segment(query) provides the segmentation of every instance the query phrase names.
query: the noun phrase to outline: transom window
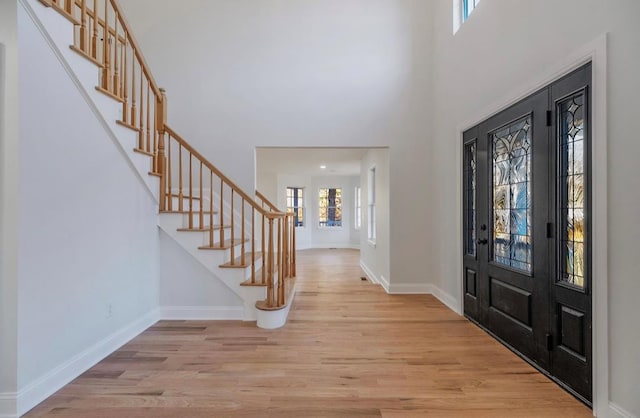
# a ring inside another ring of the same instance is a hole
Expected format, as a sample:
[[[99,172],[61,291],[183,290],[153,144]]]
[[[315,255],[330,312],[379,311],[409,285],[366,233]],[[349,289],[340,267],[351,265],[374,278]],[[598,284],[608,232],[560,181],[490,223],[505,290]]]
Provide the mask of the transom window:
[[[342,227],[342,188],[319,188],[319,221],[318,226],[322,228]]]
[[[303,192],[303,188],[295,187],[288,187],[286,199],[287,199],[287,212],[294,212],[294,225],[297,227],[304,227],[304,207]]]
[[[470,15],[477,6],[477,4],[481,1],[479,0],[462,0],[463,22],[467,20],[468,19]]]

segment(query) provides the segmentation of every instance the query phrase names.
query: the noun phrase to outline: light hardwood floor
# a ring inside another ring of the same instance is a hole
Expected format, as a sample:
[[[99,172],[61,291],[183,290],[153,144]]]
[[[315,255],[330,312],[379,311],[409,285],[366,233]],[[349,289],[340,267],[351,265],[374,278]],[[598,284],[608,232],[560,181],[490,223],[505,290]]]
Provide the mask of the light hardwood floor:
[[[360,279],[359,252],[350,250],[310,250],[298,252],[298,292],[287,324],[283,329],[269,331],[257,329],[254,323],[189,321],[185,322],[161,321],[68,385],[31,412],[27,417],[121,418],[302,417],[590,417],[591,411],[467,320],[456,315],[430,295],[387,295],[382,288]]]

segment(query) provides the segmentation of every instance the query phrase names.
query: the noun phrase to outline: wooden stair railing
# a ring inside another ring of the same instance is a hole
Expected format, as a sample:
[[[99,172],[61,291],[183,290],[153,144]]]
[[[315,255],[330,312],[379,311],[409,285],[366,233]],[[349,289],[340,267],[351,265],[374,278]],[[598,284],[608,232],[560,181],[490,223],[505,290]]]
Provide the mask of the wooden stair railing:
[[[72,22],[75,26],[75,43],[71,48],[93,62],[101,68],[100,74],[96,89],[122,103],[122,119],[118,123],[139,133],[136,151],[153,157],[151,173],[158,173],[158,165],[159,137],[166,121],[166,97],[163,89],[159,88],[150,71],[145,59],[117,0],[40,0],[45,6],[52,7]]]
[[[98,66],[101,70],[96,89],[122,104],[122,120],[116,122],[136,132],[138,140],[134,151],[147,155],[152,158],[150,174],[160,178],[159,208],[161,212],[179,212],[188,214],[188,230],[208,232],[208,245],[199,248],[203,250],[229,249],[231,261],[220,267],[251,268],[250,284],[267,286],[267,299],[255,305],[261,309],[281,309],[287,304],[287,279],[295,277],[295,231],[292,214],[282,213],[273,205],[259,204],[235,184],[167,125],[167,100],[165,92],[156,82],[117,0],[39,0],[45,6],[53,8],[73,23],[75,40],[72,49]],[[236,257],[236,246],[240,246],[240,256]],[[213,223],[217,216],[219,226]],[[230,237],[225,239],[227,231]]]
[[[283,249],[285,252],[285,265],[291,277],[295,277],[296,273],[295,266],[296,266],[295,235],[295,212],[286,212],[285,229],[286,227],[285,244],[289,247]],[[256,189],[255,194],[262,208],[274,212],[278,212],[280,211],[275,204],[273,204],[270,200],[257,190]]]

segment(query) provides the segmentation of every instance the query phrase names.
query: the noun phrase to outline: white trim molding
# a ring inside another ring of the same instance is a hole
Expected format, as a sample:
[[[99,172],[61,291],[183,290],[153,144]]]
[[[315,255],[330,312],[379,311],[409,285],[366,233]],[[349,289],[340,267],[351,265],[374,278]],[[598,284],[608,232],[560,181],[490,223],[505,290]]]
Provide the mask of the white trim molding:
[[[365,275],[369,280],[370,281],[375,284],[381,284],[380,280],[378,278],[362,259],[361,259],[359,263],[361,268],[365,274]]]
[[[159,309],[161,320],[206,320],[210,321],[221,320],[244,320],[244,307],[240,305],[238,306],[223,306],[219,307],[215,306],[161,306]]]
[[[459,238],[457,252],[457,291],[459,302],[457,312],[462,313],[464,296],[462,283],[463,271],[462,261],[463,257],[462,227],[463,223],[462,202],[462,144],[463,132],[541,89],[587,63],[592,62],[592,164],[593,170],[592,179],[592,265],[593,277],[598,277],[593,282],[592,306],[593,318],[593,372],[593,411],[596,416],[608,417],[615,413],[610,401],[609,378],[608,283],[608,272],[607,171],[607,33],[604,34],[576,50],[548,71],[543,72],[526,86],[507,93],[503,98],[484,108],[473,117],[457,126],[456,156],[457,182],[457,218],[456,233]]]
[[[16,409],[17,411],[17,398],[18,394],[15,392],[2,392],[0,395],[0,418],[17,418]]]
[[[16,395],[16,399],[18,416],[21,416],[86,371],[154,324],[160,319],[158,311],[154,309],[140,318],[103,339],[47,373],[19,390]]]
[[[612,402],[610,402],[609,405],[609,414],[605,416],[612,418],[638,418],[630,412],[627,411],[623,408]]]

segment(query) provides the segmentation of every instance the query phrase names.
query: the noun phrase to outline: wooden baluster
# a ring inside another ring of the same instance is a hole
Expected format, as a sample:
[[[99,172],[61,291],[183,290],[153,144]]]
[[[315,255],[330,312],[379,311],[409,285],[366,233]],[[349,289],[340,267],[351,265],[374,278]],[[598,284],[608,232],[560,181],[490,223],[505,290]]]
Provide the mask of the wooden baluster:
[[[214,181],[213,176],[213,172],[214,171],[210,170],[210,194],[209,217],[209,247],[213,249],[214,243],[214,213],[213,200],[214,198],[213,193]]]
[[[94,0],[93,5],[94,5],[93,10],[93,15],[92,26],[93,24],[92,30],[93,28],[91,43],[91,57],[97,60],[98,40],[98,19],[97,15],[98,5],[98,0]]]
[[[261,251],[261,282],[264,286],[266,278],[265,259],[265,243],[266,245],[265,236],[265,216],[263,212],[262,216],[262,220]]]
[[[79,32],[80,40],[80,50],[89,56],[89,52],[87,49],[88,44],[87,39],[87,13],[86,0],[81,0],[81,24]]]
[[[128,37],[128,32],[125,31],[125,40],[123,50],[124,50],[123,57],[123,66],[122,70],[123,76],[122,84],[123,96],[124,101],[123,104],[123,122],[127,125],[129,118],[129,105],[128,98],[129,100],[128,87],[128,77],[129,73],[127,69],[128,61],[128,46],[129,42]]]
[[[199,190],[200,201],[199,208],[199,225],[200,229],[204,229],[204,205],[203,182],[203,164],[201,160],[200,161],[200,168],[199,183],[200,181]]]
[[[158,116],[159,118],[158,112],[158,108],[159,102],[157,99],[155,102],[155,111],[153,112],[154,122],[152,126],[154,127],[153,132],[153,141],[154,157],[152,163],[152,172],[156,172],[158,165],[158,157],[157,153],[158,141]]]
[[[132,45],[132,53],[131,88],[132,95],[131,108],[130,125],[136,128],[137,122],[136,93],[136,78],[135,73],[136,63],[135,50]],[[138,147],[141,150],[141,145],[139,140]]]
[[[114,44],[113,63],[114,71],[112,85],[113,83],[113,94],[119,98],[121,94],[120,89],[120,76],[119,72],[118,49],[119,44],[118,29],[118,13],[116,9],[115,13],[115,17],[114,28],[115,26]]]
[[[283,240],[282,257],[283,261],[282,266],[283,271],[282,273],[284,278],[288,277],[288,238],[289,232],[288,234],[289,222],[289,216],[286,214],[284,218],[283,225]]]
[[[192,154],[193,153],[189,152],[189,206],[188,225],[189,229],[193,229],[193,193],[192,158]]]
[[[243,197],[241,200],[241,233],[240,237],[241,241],[241,265],[245,265],[245,230],[245,200]]]
[[[75,0],[66,0],[65,7],[65,9],[64,9],[67,14],[73,17],[73,3],[75,3]]]
[[[119,75],[120,73],[118,88],[120,92],[118,96],[122,98],[123,102],[125,101],[126,93],[125,94],[124,80],[126,76],[126,52],[127,48],[126,43],[126,39],[123,39],[123,41],[119,43],[120,53],[119,61],[120,65],[120,70]]]
[[[282,255],[282,218],[278,218],[277,223],[277,248],[278,252],[277,257],[278,288],[277,307],[283,306],[284,302],[284,292],[283,294],[284,287],[283,283],[282,262],[281,263]]]
[[[274,299],[274,294],[273,271],[273,218],[269,217],[268,219],[269,225],[269,237],[268,248],[267,271],[268,269],[267,278],[267,307],[273,307]]]
[[[296,237],[295,218],[294,218],[292,230],[292,260],[292,264],[291,277],[296,277]]]
[[[158,150],[158,156],[160,163],[159,165],[160,183],[159,210],[164,212],[166,209],[166,178],[165,174],[166,166],[165,152],[164,139],[164,135],[159,139]]]
[[[231,264],[234,265],[235,263],[235,247],[234,243],[235,237],[235,233],[234,210],[234,190],[235,189],[231,188],[230,211],[231,227],[230,236],[231,244],[230,248],[231,252]]]
[[[221,177],[220,182],[220,216],[219,214],[220,229],[219,238],[220,238],[219,242],[219,246],[223,248],[224,242],[224,183]]]
[[[251,229],[251,283],[254,284],[256,283],[255,278],[256,280],[255,252],[256,254],[255,245],[255,208],[256,207],[252,206],[251,215],[252,218]]]
[[[172,171],[171,142],[171,138],[169,135],[168,152],[168,162],[167,175],[169,200],[168,201],[168,211],[172,212],[173,208],[173,205],[172,200],[173,196],[172,189]]]
[[[150,102],[150,83],[148,79],[147,80],[146,103],[146,152],[153,152],[155,157],[155,150],[151,150],[150,135],[150,115],[151,111]]]
[[[109,1],[105,0],[105,7],[104,9],[105,13],[104,17],[103,34],[103,76],[102,85],[103,89],[109,91],[110,83],[111,72],[110,65],[110,52],[109,43],[110,39],[108,19],[108,5]]]
[[[140,61],[140,83],[139,100],[140,104],[139,123],[139,149],[144,151],[145,147],[144,126],[144,91],[143,87],[144,81],[144,69]]]
[[[179,143],[179,166],[178,170],[179,174],[179,183],[178,204],[178,208],[179,212],[183,212],[183,181],[182,158],[182,145],[183,144]]]

